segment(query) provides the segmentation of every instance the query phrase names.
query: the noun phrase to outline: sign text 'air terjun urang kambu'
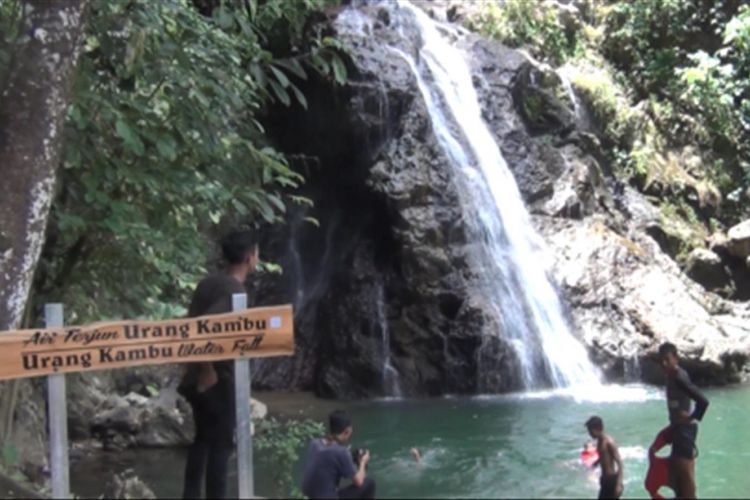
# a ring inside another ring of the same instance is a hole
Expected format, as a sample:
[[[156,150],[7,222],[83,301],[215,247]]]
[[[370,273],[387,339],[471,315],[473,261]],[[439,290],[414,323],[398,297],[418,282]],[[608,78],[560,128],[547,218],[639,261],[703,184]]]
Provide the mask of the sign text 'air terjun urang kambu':
[[[118,321],[97,323],[81,327],[69,327],[3,332],[0,336],[0,380],[50,374],[153,364],[194,362],[249,357],[268,357],[294,354],[292,306],[287,305],[251,309],[220,315],[159,321]]]

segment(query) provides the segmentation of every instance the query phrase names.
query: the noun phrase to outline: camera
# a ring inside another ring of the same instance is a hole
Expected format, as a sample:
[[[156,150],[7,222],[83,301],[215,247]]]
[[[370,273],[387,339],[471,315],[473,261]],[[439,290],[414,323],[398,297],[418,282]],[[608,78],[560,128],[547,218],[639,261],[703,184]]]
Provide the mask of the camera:
[[[361,458],[367,451],[366,449],[356,448],[352,448],[351,450],[351,454],[353,461],[358,468],[360,465]]]

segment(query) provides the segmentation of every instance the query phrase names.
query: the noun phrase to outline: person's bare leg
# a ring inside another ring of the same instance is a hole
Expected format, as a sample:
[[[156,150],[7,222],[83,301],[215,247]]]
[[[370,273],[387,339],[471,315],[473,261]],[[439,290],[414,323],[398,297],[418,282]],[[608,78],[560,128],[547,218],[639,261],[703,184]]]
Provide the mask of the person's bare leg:
[[[675,491],[677,498],[692,499],[696,499],[696,493],[694,473],[695,472],[694,459],[672,458],[672,466],[673,482],[676,486]]]
[[[684,491],[684,498],[692,499],[696,499],[697,495],[695,477],[695,459],[685,460],[685,471],[683,493]]]
[[[670,485],[675,493],[675,498],[682,498],[682,487],[683,487],[682,483],[683,479],[682,480],[683,473],[680,461],[680,459],[675,457],[671,457],[669,467],[670,472],[669,477],[670,481]]]

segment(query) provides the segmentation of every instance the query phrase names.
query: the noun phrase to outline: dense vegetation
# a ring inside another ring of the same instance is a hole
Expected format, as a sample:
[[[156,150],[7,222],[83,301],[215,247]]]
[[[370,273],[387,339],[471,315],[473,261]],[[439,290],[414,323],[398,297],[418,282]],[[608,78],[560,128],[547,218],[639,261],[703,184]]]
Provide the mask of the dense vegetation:
[[[94,0],[89,4],[86,40],[65,130],[63,164],[59,167],[58,194],[52,210],[45,249],[37,271],[35,302],[64,301],[71,322],[85,321],[107,317],[167,316],[179,314],[197,280],[204,274],[212,237],[224,227],[279,222],[288,203],[309,203],[306,199],[287,194],[304,180],[290,169],[284,157],[270,146],[257,117],[270,102],[306,106],[306,99],[298,86],[312,70],[342,83],[347,77],[338,43],[310,29],[309,15],[336,2],[329,0],[240,0],[232,1],[194,0]],[[0,50],[0,69],[13,63],[14,28],[23,14],[19,0],[2,3],[4,40]]]
[[[273,148],[258,118],[272,104],[307,107],[303,82],[314,73],[336,85],[346,81],[345,48],[316,29],[315,14],[339,3],[335,0],[90,0],[85,3],[86,34],[64,130],[62,159],[57,169],[57,190],[49,220],[43,254],[37,266],[32,298],[27,303],[27,326],[41,316],[38,306],[47,301],[64,302],[67,322],[76,323],[115,317],[158,317],[182,315],[192,289],[211,264],[212,240],[226,228],[279,223],[289,203],[311,203],[294,192],[304,179],[291,169],[285,157]],[[0,2],[0,95],[4,95],[14,70],[24,67],[18,49],[34,35],[27,28],[34,2],[4,0]],[[310,422],[262,423],[257,446],[290,472],[301,440],[321,429]],[[0,430],[0,471],[8,469],[18,481],[21,444],[7,439],[12,433],[19,383],[3,384]],[[289,476],[277,478],[287,494],[291,489]]]
[[[469,27],[513,46],[525,46],[534,57],[561,68],[591,110],[604,147],[618,176],[654,196],[671,228],[684,243],[677,256],[682,259],[691,247],[699,246],[709,234],[736,223],[748,215],[750,204],[750,29],[750,7],[738,1],[708,0],[641,0],[621,1],[587,0],[572,3],[574,9],[552,2],[528,2],[524,0],[506,0],[502,5],[488,1],[465,17]]]
[[[346,77],[343,50],[336,41],[310,29],[310,14],[335,4],[338,0],[161,0],[92,0],[89,6],[86,43],[65,130],[64,155],[45,248],[37,273],[34,303],[63,299],[72,322],[118,316],[167,316],[179,313],[197,279],[204,273],[213,236],[228,226],[280,222],[288,203],[310,203],[306,199],[289,195],[303,180],[270,145],[257,117],[270,102],[307,106],[301,85],[311,70],[341,83]],[[475,3],[466,22],[473,29],[511,45],[527,47],[535,57],[563,69],[591,111],[617,175],[656,197],[669,224],[685,243],[682,255],[717,229],[723,229],[747,216],[750,162],[750,7],[737,0],[636,0],[625,2],[589,0],[574,2],[576,13],[553,2],[508,1]],[[0,82],[13,60],[13,46],[23,14],[19,0],[1,3]]]
[[[296,498],[303,498],[304,496],[294,480],[294,468],[300,458],[300,453],[311,439],[325,435],[325,428],[321,423],[310,420],[291,420],[281,421],[274,418],[267,418],[259,422],[256,429],[257,435],[253,449],[262,454],[264,460],[273,465],[274,475],[275,492],[279,497]]]

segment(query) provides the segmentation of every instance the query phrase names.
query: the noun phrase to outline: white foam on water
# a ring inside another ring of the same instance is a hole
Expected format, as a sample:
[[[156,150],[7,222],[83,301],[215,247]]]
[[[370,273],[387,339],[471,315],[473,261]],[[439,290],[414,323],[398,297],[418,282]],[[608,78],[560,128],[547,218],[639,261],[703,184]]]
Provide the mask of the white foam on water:
[[[601,385],[593,384],[550,389],[548,390],[532,391],[502,395],[479,395],[474,399],[487,400],[499,399],[538,400],[566,398],[579,403],[605,403],[642,402],[663,399],[663,391],[656,387],[639,384],[622,385],[612,384]]]
[[[623,460],[630,460],[645,461],[647,458],[647,450],[642,446],[620,446],[619,449],[620,455]]]

